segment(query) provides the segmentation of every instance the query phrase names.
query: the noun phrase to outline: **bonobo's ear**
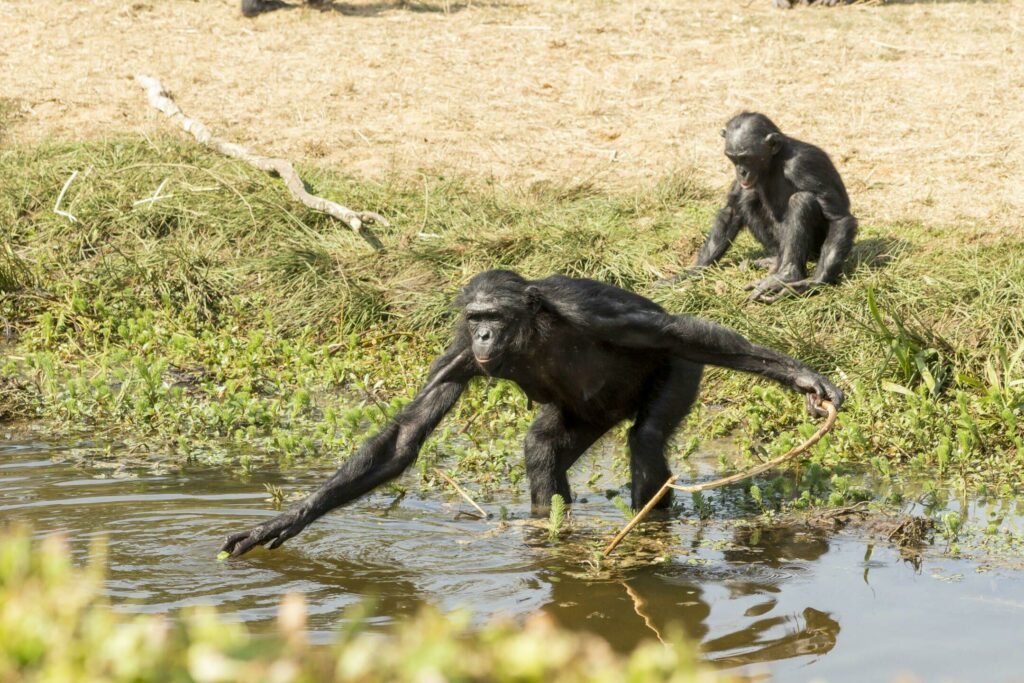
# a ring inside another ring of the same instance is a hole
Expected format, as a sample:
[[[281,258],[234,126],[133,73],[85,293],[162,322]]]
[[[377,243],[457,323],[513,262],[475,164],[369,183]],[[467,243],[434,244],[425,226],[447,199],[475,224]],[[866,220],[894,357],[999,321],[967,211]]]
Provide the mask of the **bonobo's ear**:
[[[765,140],[772,154],[777,153],[781,148],[783,141],[783,137],[780,133],[772,132],[766,136]]]
[[[720,134],[722,138],[725,138],[727,134],[727,132],[725,128],[723,128],[720,130]]]
[[[534,314],[544,306],[545,302],[544,297],[539,288],[533,285],[530,285],[525,288],[524,292],[529,310]]]

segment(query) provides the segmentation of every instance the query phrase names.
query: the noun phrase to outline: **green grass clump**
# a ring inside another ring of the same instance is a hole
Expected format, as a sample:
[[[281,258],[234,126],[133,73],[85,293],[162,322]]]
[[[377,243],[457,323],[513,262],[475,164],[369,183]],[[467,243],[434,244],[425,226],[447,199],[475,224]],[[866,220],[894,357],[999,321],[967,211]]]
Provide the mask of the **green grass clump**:
[[[597,278],[651,296],[671,310],[706,316],[818,368],[839,382],[849,395],[841,427],[814,448],[799,483],[787,476],[758,482],[764,508],[857,500],[864,491],[843,483],[851,470],[868,468],[895,486],[905,472],[1010,497],[1024,484],[1024,242],[959,245],[951,235],[938,242],[934,225],[864,225],[842,283],[808,299],[765,306],[745,304],[742,284],[761,276],[749,265],[760,253],[754,241],[743,235],[720,267],[670,289],[652,283],[689,263],[714,214],[717,198],[680,173],[627,192],[545,184],[510,188],[444,175],[359,181],[325,169],[301,168],[313,192],[388,216],[391,226],[374,228],[385,249],[378,252],[342,225],[295,204],[277,180],[174,137],[12,148],[0,153],[0,334],[11,340],[0,363],[0,388],[19,397],[17,415],[40,415],[64,429],[82,429],[175,455],[251,466],[257,458],[342,457],[415,394],[431,357],[444,347],[452,318],[450,302],[460,286],[479,270],[506,266],[533,278],[559,273]],[[484,488],[521,480],[521,437],[530,417],[520,390],[506,382],[477,382],[424,450],[421,467],[449,455]],[[730,372],[709,369],[702,398],[725,409],[695,412],[683,428],[704,438],[732,432],[749,458],[757,451],[781,452],[814,429],[798,397],[779,387]],[[78,170],[61,204],[75,221],[52,212],[61,187]]]

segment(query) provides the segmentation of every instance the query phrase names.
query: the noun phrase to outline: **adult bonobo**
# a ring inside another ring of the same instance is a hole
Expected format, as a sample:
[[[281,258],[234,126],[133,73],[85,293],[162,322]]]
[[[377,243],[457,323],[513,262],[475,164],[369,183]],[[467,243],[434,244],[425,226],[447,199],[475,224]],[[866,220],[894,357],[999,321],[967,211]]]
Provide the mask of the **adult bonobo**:
[[[765,375],[807,395],[808,410],[822,414],[821,401],[828,400],[840,407],[844,394],[824,377],[790,357],[752,343],[730,329],[698,318],[672,315],[645,297],[596,281],[555,276],[531,282],[510,271],[496,270],[475,275],[458,298],[463,312],[450,347],[432,364],[426,385],[392,421],[371,438],[316,491],[287,512],[251,530],[230,535],[222,548],[236,558],[258,544],[276,548],[323,514],[400,475],[415,460],[423,442],[455,404],[471,378],[483,375],[515,381],[532,401],[543,404],[525,439],[525,461],[534,511],[545,512],[554,493],[571,500],[566,472],[588,447],[621,420],[634,419],[629,435],[632,505],[638,509],[647,502],[669,476],[664,446],[695,401],[704,363]]]
[[[749,300],[771,303],[785,296],[803,294],[838,280],[856,234],[857,222],[850,212],[850,203],[843,181],[829,157],[822,149],[783,134],[775,124],[763,114],[744,112],[732,118],[721,132],[725,142],[725,155],[734,164],[736,175],[727,197],[726,205],[720,210],[694,265],[686,274],[692,274],[718,261],[728,249],[743,226],[747,226],[772,257],[757,263],[770,269],[767,277],[747,286],[753,291]],[[817,257],[817,264],[812,277],[807,277],[807,260]]]

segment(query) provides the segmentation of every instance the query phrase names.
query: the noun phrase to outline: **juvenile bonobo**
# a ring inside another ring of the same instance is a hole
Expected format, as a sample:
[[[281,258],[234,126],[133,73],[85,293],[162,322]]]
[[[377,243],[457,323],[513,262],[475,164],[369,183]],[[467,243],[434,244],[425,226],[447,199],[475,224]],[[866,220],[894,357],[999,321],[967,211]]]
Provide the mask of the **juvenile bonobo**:
[[[463,311],[448,349],[432,364],[426,384],[392,421],[372,437],[311,495],[271,521],[228,537],[221,549],[237,558],[258,544],[276,548],[323,514],[400,475],[416,458],[423,442],[455,404],[472,377],[488,376],[515,381],[532,401],[542,405],[525,438],[525,460],[533,510],[545,512],[554,493],[571,502],[567,470],[602,435],[622,420],[633,419],[629,435],[632,505],[638,509],[647,502],[669,476],[664,446],[696,400],[704,363],[760,374],[806,394],[808,410],[823,415],[822,400],[841,406],[844,394],[824,377],[790,357],[752,343],[730,329],[696,317],[672,315],[645,297],[596,281],[556,276],[530,282],[511,271],[495,270],[475,275],[456,301]]]
[[[838,280],[856,234],[857,222],[850,212],[850,203],[843,181],[828,155],[818,147],[787,136],[764,114],[744,112],[731,119],[721,133],[725,140],[725,155],[734,164],[736,175],[727,197],[726,205],[720,210],[694,265],[686,274],[693,274],[719,260],[730,246],[743,226],[747,226],[772,257],[756,263],[769,269],[768,277],[747,286],[752,291],[749,300],[771,303],[787,295],[800,295]],[[817,264],[812,277],[807,277],[807,260],[817,257]]]

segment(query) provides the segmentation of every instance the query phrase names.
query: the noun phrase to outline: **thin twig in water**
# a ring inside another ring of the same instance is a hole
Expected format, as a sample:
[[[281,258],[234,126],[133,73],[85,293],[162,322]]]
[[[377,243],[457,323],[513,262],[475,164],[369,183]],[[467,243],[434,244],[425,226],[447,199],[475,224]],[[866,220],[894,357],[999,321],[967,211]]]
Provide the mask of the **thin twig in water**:
[[[135,79],[146,91],[149,104],[175,121],[200,143],[224,155],[244,161],[265,172],[279,175],[294,198],[309,208],[332,216],[359,234],[377,249],[381,247],[379,241],[365,230],[365,225],[372,223],[388,225],[386,219],[374,212],[357,212],[339,204],[310,193],[290,162],[286,160],[258,155],[240,145],[217,138],[201,123],[186,116],[170,97],[158,79],[144,75],[137,75]]]
[[[720,487],[750,478],[778,466],[804,452],[815,444],[834,427],[838,414],[835,406],[829,401],[823,401],[821,405],[827,412],[826,422],[808,439],[784,454],[743,472],[701,484],[686,486],[674,485],[675,475],[671,476],[645,505],[615,537],[603,551],[603,556],[608,557],[625,537],[656,505],[670,490],[675,489],[684,492],[693,493]]]
[[[77,222],[77,218],[70,213],[60,209],[60,206],[70,185],[78,175],[78,171],[76,169],[67,180],[64,185],[57,199],[53,210],[55,214],[62,216],[66,218],[73,223]]]
[[[453,479],[439,468],[434,468],[434,471],[448,483],[473,507],[478,511],[481,519],[486,519],[488,515]]]

